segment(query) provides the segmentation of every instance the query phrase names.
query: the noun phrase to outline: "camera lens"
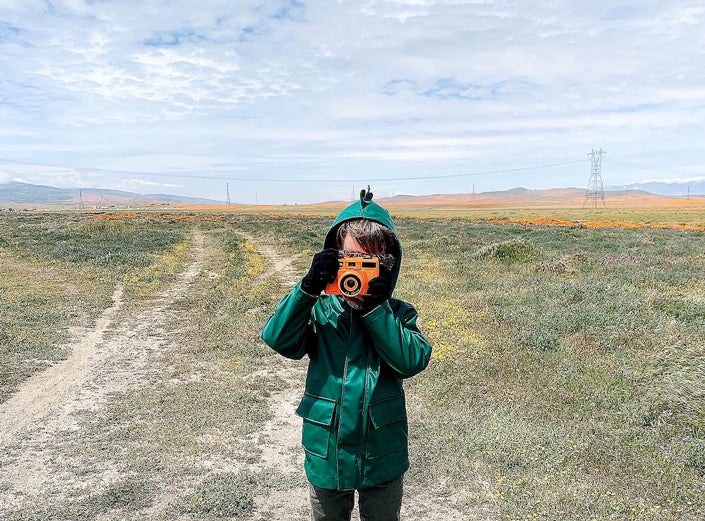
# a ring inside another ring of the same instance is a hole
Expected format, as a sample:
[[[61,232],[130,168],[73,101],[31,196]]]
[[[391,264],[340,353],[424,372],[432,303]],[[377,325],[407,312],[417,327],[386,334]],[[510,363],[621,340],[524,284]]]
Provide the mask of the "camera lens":
[[[353,274],[348,274],[340,278],[339,287],[342,293],[347,296],[355,296],[361,291],[362,287],[362,281],[357,275]]]

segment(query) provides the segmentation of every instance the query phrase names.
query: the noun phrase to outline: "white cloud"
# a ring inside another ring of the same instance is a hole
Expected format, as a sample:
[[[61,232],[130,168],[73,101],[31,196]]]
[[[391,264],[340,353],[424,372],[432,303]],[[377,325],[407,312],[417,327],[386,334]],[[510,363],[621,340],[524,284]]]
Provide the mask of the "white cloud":
[[[429,172],[486,171],[579,159],[593,147],[607,147],[610,160],[634,163],[648,151],[650,160],[639,163],[639,177],[655,177],[664,171],[681,173],[700,156],[705,133],[702,37],[704,7],[682,0],[621,5],[603,1],[588,3],[566,0],[545,4],[518,3],[511,6],[488,0],[403,0],[294,4],[287,0],[247,1],[204,0],[196,10],[187,0],[138,2],[68,0],[51,2],[4,2],[0,7],[0,102],[4,159],[70,167],[59,169],[2,166],[9,175],[47,181],[122,185],[141,177],[113,171],[262,176],[308,176],[341,180],[358,172],[419,175]],[[215,193],[223,183],[165,179],[163,189]],[[272,183],[258,192],[291,203],[307,191]],[[585,172],[545,172],[557,183],[583,179]],[[488,176],[482,181],[500,186],[508,177]],[[636,176],[635,169],[614,169],[612,175]],[[537,178],[516,176],[513,180],[529,186]],[[336,194],[340,186],[331,183],[320,190]],[[77,169],[93,167],[93,177]],[[447,185],[426,183],[427,190]]]

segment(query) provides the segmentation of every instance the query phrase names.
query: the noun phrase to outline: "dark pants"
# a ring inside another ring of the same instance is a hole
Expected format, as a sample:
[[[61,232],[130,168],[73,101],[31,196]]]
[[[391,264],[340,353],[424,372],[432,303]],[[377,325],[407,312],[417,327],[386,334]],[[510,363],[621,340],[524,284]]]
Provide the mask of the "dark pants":
[[[403,490],[403,476],[389,482],[368,488],[358,490],[358,503],[361,521],[399,521]],[[311,517],[312,521],[350,521],[354,504],[355,491],[341,491],[318,488],[310,485],[310,496],[312,513]]]

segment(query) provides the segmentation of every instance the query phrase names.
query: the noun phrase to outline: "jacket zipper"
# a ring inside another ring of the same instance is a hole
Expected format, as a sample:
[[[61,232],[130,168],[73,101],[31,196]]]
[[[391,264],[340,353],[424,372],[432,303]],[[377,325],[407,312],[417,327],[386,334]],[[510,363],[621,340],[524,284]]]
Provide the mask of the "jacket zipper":
[[[338,418],[337,433],[336,438],[337,442],[336,453],[336,463],[338,479],[338,483],[340,484],[341,469],[339,461],[340,443],[340,431],[343,420],[345,385],[347,378],[350,346],[352,335],[352,314],[350,314],[350,319],[348,339],[346,345],[346,350],[344,366],[343,379],[341,386],[340,407],[339,406],[340,413]]]
[[[366,448],[369,429],[368,422],[369,411],[366,407],[368,388],[368,380],[370,368],[370,350],[367,348],[366,357],[366,362],[362,400],[362,423],[361,427],[362,431],[362,448],[358,458],[358,481],[362,481],[362,461]]]

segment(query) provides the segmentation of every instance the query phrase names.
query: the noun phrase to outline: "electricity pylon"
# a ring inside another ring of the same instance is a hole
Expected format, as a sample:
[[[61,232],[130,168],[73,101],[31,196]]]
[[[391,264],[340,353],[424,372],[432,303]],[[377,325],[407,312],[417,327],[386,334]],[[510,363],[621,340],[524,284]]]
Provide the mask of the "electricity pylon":
[[[598,151],[593,150],[587,154],[591,161],[591,170],[583,208],[589,200],[593,201],[593,207],[596,208],[598,204],[598,201],[602,201],[603,207],[606,207],[604,196],[604,189],[601,169],[602,157],[607,153],[601,149]]]

